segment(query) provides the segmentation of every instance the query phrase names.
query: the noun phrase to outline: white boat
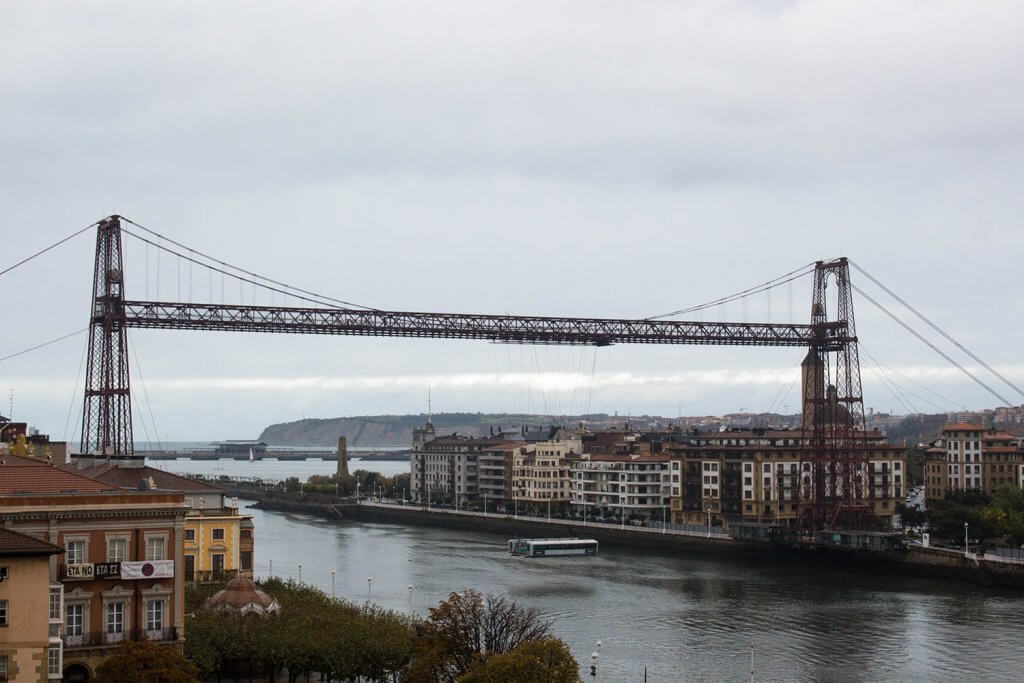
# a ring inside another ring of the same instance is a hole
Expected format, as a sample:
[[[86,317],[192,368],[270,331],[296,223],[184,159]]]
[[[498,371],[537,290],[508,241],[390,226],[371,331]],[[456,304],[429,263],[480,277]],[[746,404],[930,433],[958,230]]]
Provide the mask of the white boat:
[[[249,451],[249,459],[248,457],[249,462],[254,462],[254,455],[253,450],[250,446]]]
[[[598,554],[598,541],[592,539],[568,538],[517,539],[509,539],[508,544],[509,554],[513,556],[533,557],[572,556],[577,555],[594,556]]]

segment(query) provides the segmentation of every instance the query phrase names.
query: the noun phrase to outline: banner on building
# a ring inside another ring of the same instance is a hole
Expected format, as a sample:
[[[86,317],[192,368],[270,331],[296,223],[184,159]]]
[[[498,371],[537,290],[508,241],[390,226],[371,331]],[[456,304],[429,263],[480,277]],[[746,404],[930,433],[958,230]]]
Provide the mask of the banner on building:
[[[174,560],[156,560],[154,561],[126,562],[120,562],[120,578],[123,580],[130,580],[160,578],[172,578],[174,575]]]

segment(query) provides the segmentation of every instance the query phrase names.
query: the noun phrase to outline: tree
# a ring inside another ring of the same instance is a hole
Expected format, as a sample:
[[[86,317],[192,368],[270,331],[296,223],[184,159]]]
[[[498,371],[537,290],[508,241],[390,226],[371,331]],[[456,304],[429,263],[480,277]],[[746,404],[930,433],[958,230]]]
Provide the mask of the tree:
[[[565,643],[558,639],[550,638],[525,642],[509,652],[479,659],[466,674],[458,679],[459,683],[503,683],[509,681],[520,683],[576,683],[579,679],[579,669],[578,664]]]
[[[199,683],[198,670],[176,647],[156,644],[148,641],[125,641],[115,653],[97,668],[97,682],[102,683]]]
[[[492,594],[483,595],[477,591],[467,590],[460,593],[453,593],[436,607],[432,608],[414,654],[414,664],[409,680],[424,681],[454,681],[467,672],[483,652],[489,655],[508,653],[525,642],[550,638],[550,622],[543,620],[535,609],[522,607],[503,597]]]

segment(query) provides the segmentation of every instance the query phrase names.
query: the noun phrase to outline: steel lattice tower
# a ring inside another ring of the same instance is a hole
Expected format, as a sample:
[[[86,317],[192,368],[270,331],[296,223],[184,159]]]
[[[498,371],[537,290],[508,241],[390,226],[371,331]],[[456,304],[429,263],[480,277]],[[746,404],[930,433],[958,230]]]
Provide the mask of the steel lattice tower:
[[[118,216],[111,216],[98,223],[89,331],[88,355],[80,448],[82,453],[120,457],[134,455],[128,358],[123,289],[124,281],[120,220]]]
[[[800,481],[798,501],[798,524],[805,530],[837,528],[862,528],[869,523],[870,509],[868,478],[868,448],[851,286],[847,258],[818,263],[815,268],[811,312],[812,324],[821,330],[812,343],[802,367],[803,401],[803,446],[800,452]],[[828,341],[826,332],[828,325],[827,286],[834,279],[836,288],[836,320],[845,327],[845,341],[837,345]]]

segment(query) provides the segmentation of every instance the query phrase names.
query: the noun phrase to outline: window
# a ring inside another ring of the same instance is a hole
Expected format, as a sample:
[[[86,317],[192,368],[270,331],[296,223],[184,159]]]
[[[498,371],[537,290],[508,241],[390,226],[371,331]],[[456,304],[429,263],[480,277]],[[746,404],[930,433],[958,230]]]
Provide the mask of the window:
[[[49,620],[59,622],[61,619],[63,586],[51,586],[49,594]]]
[[[8,676],[8,655],[0,655],[0,680],[7,680]]]
[[[252,539],[252,529],[240,529],[240,539]]]
[[[164,600],[151,600],[146,602],[146,631],[158,631],[163,629],[164,609]]]
[[[8,600],[0,600],[0,626],[8,626]]]
[[[82,564],[86,562],[86,540],[68,540],[66,543],[66,560],[67,564]]]
[[[124,633],[125,625],[125,602],[111,602],[106,604],[105,614],[106,620],[106,625],[105,629],[107,634],[120,634]]]
[[[84,635],[84,604],[68,604],[65,609],[65,635],[71,637]]]
[[[48,673],[49,677],[60,677],[62,666],[62,649],[60,645],[51,645],[48,649]]]
[[[184,540],[189,541],[195,541],[195,529],[185,529],[185,533]]]
[[[223,541],[225,537],[225,530],[222,528],[214,528],[212,531],[212,540],[219,540]]]
[[[127,538],[107,538],[107,562],[122,562],[127,560]]]
[[[148,537],[146,540],[146,560],[153,561],[165,559],[165,539],[162,537]]]
[[[185,581],[193,581],[195,578],[195,555],[185,555]]]
[[[245,570],[252,570],[252,551],[240,551],[240,569]]]

